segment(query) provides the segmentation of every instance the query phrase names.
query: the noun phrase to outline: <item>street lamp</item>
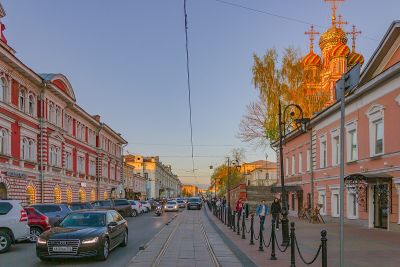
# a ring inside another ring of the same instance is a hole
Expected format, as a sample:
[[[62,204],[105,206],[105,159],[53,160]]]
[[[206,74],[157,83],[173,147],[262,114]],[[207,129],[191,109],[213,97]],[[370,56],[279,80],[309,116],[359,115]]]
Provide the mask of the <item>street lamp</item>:
[[[280,170],[281,189],[282,211],[282,245],[287,246],[289,243],[289,231],[288,210],[288,206],[284,181],[283,155],[283,140],[286,136],[286,131],[292,131],[294,125],[303,132],[307,131],[307,127],[310,120],[309,118],[303,118],[303,111],[299,105],[295,104],[290,104],[286,106],[282,113],[281,100],[279,100],[278,105],[279,112],[278,115],[279,144]],[[286,112],[290,110],[289,117]],[[298,110],[298,114],[293,111]]]

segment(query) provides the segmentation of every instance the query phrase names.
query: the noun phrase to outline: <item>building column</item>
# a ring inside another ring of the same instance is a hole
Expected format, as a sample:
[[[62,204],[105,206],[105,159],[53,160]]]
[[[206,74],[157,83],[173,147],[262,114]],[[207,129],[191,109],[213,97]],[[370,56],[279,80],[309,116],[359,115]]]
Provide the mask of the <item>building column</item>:
[[[398,224],[400,224],[400,181],[395,181],[395,186],[397,190],[398,204]],[[393,196],[391,196],[392,198],[393,200]]]

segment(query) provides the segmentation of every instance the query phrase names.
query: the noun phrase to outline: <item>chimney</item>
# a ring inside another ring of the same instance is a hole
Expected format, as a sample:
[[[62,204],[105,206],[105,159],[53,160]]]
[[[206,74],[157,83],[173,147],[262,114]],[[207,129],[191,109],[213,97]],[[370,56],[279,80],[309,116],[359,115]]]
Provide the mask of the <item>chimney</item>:
[[[101,119],[100,115],[93,115],[92,117],[98,122],[100,122],[100,117]]]

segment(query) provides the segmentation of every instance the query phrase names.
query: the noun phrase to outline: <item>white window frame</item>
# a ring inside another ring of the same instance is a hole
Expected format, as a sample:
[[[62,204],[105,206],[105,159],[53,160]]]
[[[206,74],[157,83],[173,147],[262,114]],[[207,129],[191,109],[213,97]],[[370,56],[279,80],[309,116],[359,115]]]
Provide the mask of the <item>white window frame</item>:
[[[340,129],[335,129],[331,131],[331,148],[332,166],[336,166],[339,165],[340,161],[340,137],[339,132],[340,134]]]
[[[326,134],[322,135],[321,134],[319,142],[320,144],[320,168],[322,169],[327,167],[327,157],[328,153],[327,148],[327,141]],[[325,152],[324,150],[325,148]]]
[[[0,101],[4,103],[8,103],[9,101],[9,83],[6,78],[7,77],[1,76],[0,77]]]
[[[358,138],[357,121],[353,121],[346,124],[346,150],[347,162],[351,162],[359,160],[358,159]],[[353,147],[352,148],[353,144],[354,146],[352,136],[355,136],[355,150],[354,157],[352,157]]]
[[[26,104],[26,95],[27,93],[25,88],[20,87],[18,99],[18,109],[23,112],[25,112]]]
[[[48,120],[49,122],[54,124],[55,122],[55,105],[54,103],[50,101],[49,104],[48,116]]]
[[[307,149],[306,156],[307,157],[306,162],[307,162],[306,165],[306,171],[309,172],[311,171],[311,150],[309,149]]]
[[[85,165],[86,165],[85,162],[86,164],[85,156],[80,154],[78,154],[77,161],[78,168],[76,169],[78,169],[78,173],[82,174],[86,174]]]
[[[285,176],[288,176],[289,174],[289,160],[286,156],[285,163]]]
[[[371,157],[381,155],[385,153],[385,142],[384,111],[385,107],[382,105],[376,104],[371,106],[368,110],[366,114],[369,120],[369,135],[370,151],[370,155]],[[383,123],[382,124],[382,152],[378,153],[376,153],[376,124],[379,122]]]
[[[322,206],[320,212],[321,215],[326,215],[326,190],[324,189],[317,189],[318,191],[318,204],[322,204]]]
[[[298,172],[301,174],[303,172],[302,165],[303,164],[302,157],[302,152],[299,152],[298,159]]]
[[[347,198],[346,204],[347,218],[350,219],[358,219],[359,217],[359,209],[357,201],[357,196],[355,190],[351,188],[347,188],[346,198]],[[356,209],[354,211],[354,205]],[[355,212],[355,216],[354,214]]]
[[[33,117],[37,116],[36,115],[36,96],[34,94],[30,93],[28,96],[28,111],[29,115],[31,115]]]
[[[0,154],[5,155],[10,155],[11,153],[11,136],[9,133],[11,132],[6,128],[0,128]]]
[[[89,158],[89,175],[94,176],[96,175],[96,159],[92,158]]]
[[[340,192],[339,185],[333,185],[335,186],[330,186],[331,196],[331,216],[334,217],[339,217],[340,215]],[[334,196],[337,196],[336,202]]]
[[[23,160],[29,160],[29,142],[28,138],[24,137],[20,139],[22,140],[21,141],[20,150],[21,148],[20,154],[20,158]]]
[[[295,175],[295,156],[293,153],[291,161],[291,175]]]
[[[66,151],[65,154],[65,168],[70,171],[72,171],[73,167],[72,162],[72,152],[70,151]]]
[[[108,178],[108,164],[109,163],[105,162],[103,163],[102,164],[102,177],[107,178]]]

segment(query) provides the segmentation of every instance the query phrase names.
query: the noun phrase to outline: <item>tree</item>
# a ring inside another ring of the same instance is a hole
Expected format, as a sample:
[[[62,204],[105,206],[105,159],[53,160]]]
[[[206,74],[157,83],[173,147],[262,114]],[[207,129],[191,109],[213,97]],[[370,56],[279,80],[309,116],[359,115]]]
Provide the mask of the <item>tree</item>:
[[[247,114],[243,117],[239,126],[239,138],[244,141],[249,142],[255,142],[258,144],[266,144],[274,141],[278,139],[278,107],[279,99],[283,106],[293,103],[297,104],[304,110],[304,117],[311,117],[313,113],[322,109],[329,100],[329,92],[318,90],[320,87],[320,67],[305,69],[299,51],[292,48],[286,48],[281,59],[281,65],[278,64],[278,55],[276,49],[268,49],[265,55],[261,57],[253,54],[254,64],[252,69],[253,75],[253,84],[259,91],[259,97],[258,101],[250,103],[247,108]]]

